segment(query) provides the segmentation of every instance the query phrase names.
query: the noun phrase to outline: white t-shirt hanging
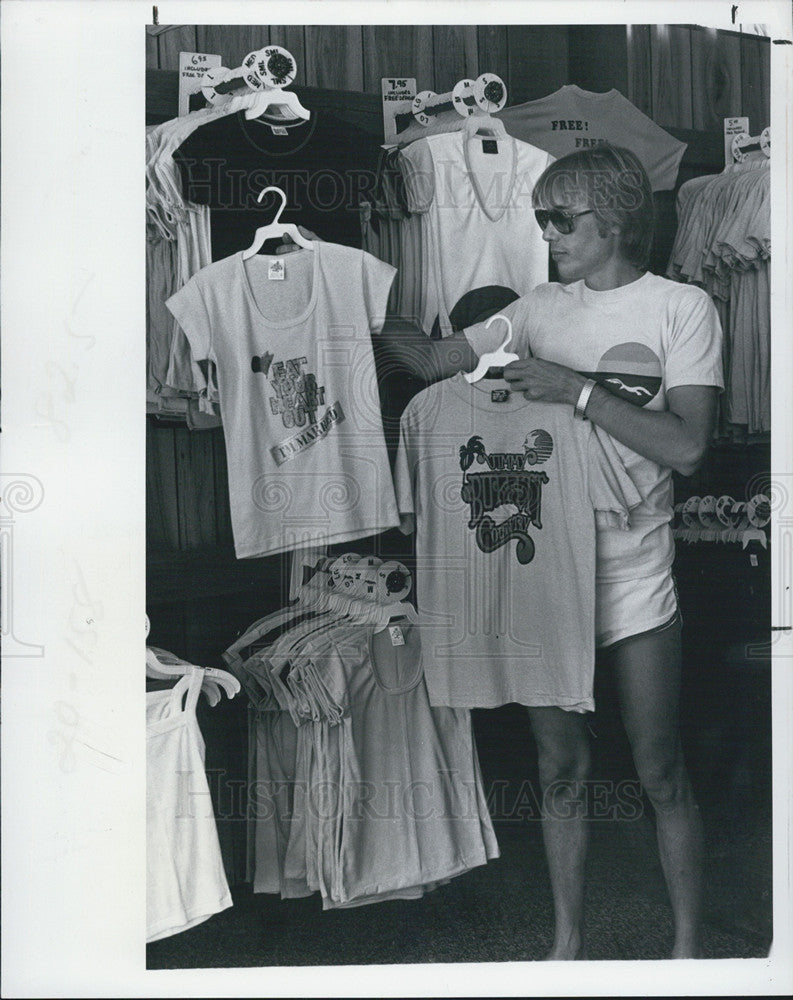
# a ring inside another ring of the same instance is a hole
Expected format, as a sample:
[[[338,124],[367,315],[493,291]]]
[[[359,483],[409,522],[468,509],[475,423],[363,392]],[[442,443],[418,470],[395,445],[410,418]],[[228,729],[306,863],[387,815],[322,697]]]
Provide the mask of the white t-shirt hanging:
[[[552,159],[546,152],[512,138],[490,138],[458,132],[428,136],[401,150],[401,162],[410,211],[422,214],[423,260],[422,328],[430,336],[445,336],[487,317],[548,278],[548,250],[533,216],[532,193],[536,180]]]
[[[380,332],[395,269],[363,251],[330,243],[316,243],[314,249],[273,256],[255,255],[246,261],[239,252],[204,268],[166,302],[189,338],[194,358],[215,361],[227,452],[231,517],[237,558],[256,557],[313,545],[338,543],[384,531],[399,523],[385,443],[370,333]]]
[[[416,590],[420,614],[425,675],[432,705],[460,708],[495,707],[511,702],[584,711],[593,709],[596,513],[627,528],[629,511],[641,498],[607,438],[601,442],[590,423],[574,419],[573,407],[528,401],[501,379],[484,379],[471,386],[459,375],[429,387],[411,400],[402,416],[400,445],[395,474],[400,512],[414,515],[416,530]]]
[[[233,904],[223,865],[210,793],[204,766],[205,746],[197,721],[195,709],[204,676],[203,670],[193,668],[170,689],[146,693],[147,809],[147,941],[151,942],[187,930]]]
[[[687,145],[676,139],[649,118],[616,89],[601,93],[590,92],[573,85],[567,85],[545,97],[507,108],[497,114],[510,135],[548,151],[556,158],[606,141],[629,149],[638,157],[649,176],[653,190],[667,190],[674,187],[681,159]]]

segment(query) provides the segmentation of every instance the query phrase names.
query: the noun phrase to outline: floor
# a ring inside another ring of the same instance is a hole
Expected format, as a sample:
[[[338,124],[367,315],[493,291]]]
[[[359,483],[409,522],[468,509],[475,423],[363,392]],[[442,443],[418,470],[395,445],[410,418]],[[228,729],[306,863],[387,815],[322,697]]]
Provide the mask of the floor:
[[[538,830],[531,824],[497,824],[502,857],[455,880],[418,901],[399,901],[341,911],[323,912],[318,898],[284,901],[271,896],[253,895],[246,886],[234,890],[235,905],[196,928],[148,946],[148,969],[412,963],[528,961],[542,959],[552,940],[551,897]],[[604,829],[593,833],[588,870],[587,920],[589,960],[668,958],[672,937],[671,915],[661,874],[645,841],[647,831],[639,828],[627,835]],[[770,944],[770,840],[748,832],[737,838],[723,836],[723,823],[709,835],[704,949],[706,958],[765,957]]]
[[[532,790],[532,741],[518,708],[474,715],[482,767],[502,857],[463,875],[418,901],[395,901],[348,910],[323,912],[319,898],[283,901],[276,897],[253,894],[245,884],[233,887],[234,906],[193,929],[148,946],[148,969],[187,968],[519,961],[543,959],[552,941],[551,895]],[[772,864],[770,784],[765,740],[761,732],[755,742],[740,733],[741,758],[729,752],[728,733],[697,727],[698,746],[689,748],[692,777],[702,814],[706,838],[704,951],[707,958],[766,957],[772,938],[771,913]],[[671,913],[657,855],[651,810],[647,809],[628,819],[592,822],[587,877],[587,927],[589,960],[661,959],[669,956],[672,940]],[[598,771],[630,778],[626,745],[615,737],[607,714],[608,698],[601,697],[603,728],[593,732]]]

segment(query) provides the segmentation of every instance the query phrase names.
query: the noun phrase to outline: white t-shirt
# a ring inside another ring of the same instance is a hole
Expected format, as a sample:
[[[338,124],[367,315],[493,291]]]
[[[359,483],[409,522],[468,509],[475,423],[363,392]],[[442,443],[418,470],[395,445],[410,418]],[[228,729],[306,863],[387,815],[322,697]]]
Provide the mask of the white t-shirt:
[[[705,291],[648,273],[628,285],[605,291],[592,291],[581,280],[567,285],[547,282],[502,311],[513,322],[512,350],[523,358],[533,355],[577,370],[621,398],[652,410],[668,410],[666,390],[681,385],[723,386],[721,350],[722,333],[715,307]],[[669,525],[673,504],[671,470],[643,457],[612,438],[615,447],[644,502],[631,516],[631,530],[626,533],[605,528],[598,532],[598,580],[624,580],[650,576],[672,566],[674,545]],[[479,325],[464,331],[474,350],[480,354],[498,347],[499,328]]]
[[[629,509],[641,500],[607,438],[603,443],[587,422],[574,419],[572,407],[527,401],[521,393],[510,392],[503,380],[484,379],[470,386],[460,374],[418,393],[404,411],[395,475],[400,513],[414,515],[416,530],[416,590],[422,625],[422,649],[431,704],[459,708],[494,707],[511,702],[584,711],[593,709],[595,574],[595,510],[626,527]]]
[[[496,139],[457,132],[428,136],[401,150],[401,161],[410,211],[422,214],[423,268],[422,325],[425,333],[445,336],[495,312],[548,277],[548,251],[533,217],[532,193],[536,180],[552,159],[546,152],[512,138]]]
[[[237,558],[255,557],[312,545],[331,544],[378,533],[399,523],[384,436],[370,333],[380,332],[395,269],[362,251],[330,243],[316,243],[314,248],[280,256],[255,255],[244,261],[240,252],[205,267],[166,303],[189,338],[194,358],[215,361],[228,461],[231,518]]]
[[[503,121],[509,134],[548,151],[556,158],[606,141],[629,149],[638,157],[648,174],[653,190],[666,190],[674,187],[680,162],[687,145],[676,139],[649,118],[616,89],[601,93],[590,92],[573,85],[568,85],[543,98],[507,108],[497,114]]]

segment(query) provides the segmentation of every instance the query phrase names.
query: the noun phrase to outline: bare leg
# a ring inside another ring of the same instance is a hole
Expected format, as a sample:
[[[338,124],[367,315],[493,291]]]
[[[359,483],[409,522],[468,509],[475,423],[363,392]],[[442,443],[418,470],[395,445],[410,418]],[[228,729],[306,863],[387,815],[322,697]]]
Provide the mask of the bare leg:
[[[584,716],[554,707],[541,707],[528,709],[533,733],[538,747],[539,767],[543,807],[543,836],[554,901],[555,919],[555,935],[553,947],[546,958],[550,960],[586,958],[583,915],[584,871],[588,834],[584,782],[588,775],[590,754]]]
[[[615,671],[624,724],[629,738],[639,778],[655,810],[660,859],[666,880],[675,921],[675,940],[672,958],[701,957],[700,925],[701,918],[703,833],[701,820],[685,768],[679,734],[679,703],[681,664],[680,625],[663,632],[633,639],[610,653]]]

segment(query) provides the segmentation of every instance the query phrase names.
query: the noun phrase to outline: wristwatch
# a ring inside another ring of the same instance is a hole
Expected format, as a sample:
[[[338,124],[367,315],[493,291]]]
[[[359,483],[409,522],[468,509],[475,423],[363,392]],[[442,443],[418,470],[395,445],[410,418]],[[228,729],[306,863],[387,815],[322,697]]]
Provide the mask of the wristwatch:
[[[585,413],[591,394],[597,384],[595,380],[591,379],[587,379],[582,388],[579,396],[574,408],[574,416],[582,420],[587,419]]]

